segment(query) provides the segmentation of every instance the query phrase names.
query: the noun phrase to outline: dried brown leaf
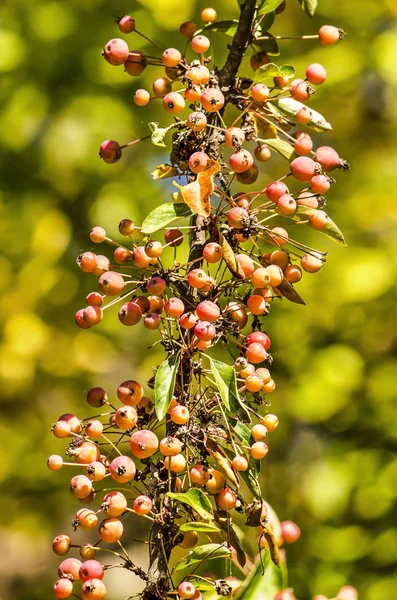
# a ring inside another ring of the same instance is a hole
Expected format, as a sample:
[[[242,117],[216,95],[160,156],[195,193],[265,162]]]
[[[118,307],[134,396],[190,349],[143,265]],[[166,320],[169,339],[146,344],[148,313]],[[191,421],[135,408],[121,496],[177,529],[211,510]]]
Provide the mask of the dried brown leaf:
[[[210,160],[208,166],[205,170],[198,174],[196,180],[184,186],[181,186],[175,182],[172,183],[181,191],[184,200],[194,213],[202,216],[209,217],[211,212],[210,197],[214,190],[214,180],[215,176],[220,170],[219,162]]]

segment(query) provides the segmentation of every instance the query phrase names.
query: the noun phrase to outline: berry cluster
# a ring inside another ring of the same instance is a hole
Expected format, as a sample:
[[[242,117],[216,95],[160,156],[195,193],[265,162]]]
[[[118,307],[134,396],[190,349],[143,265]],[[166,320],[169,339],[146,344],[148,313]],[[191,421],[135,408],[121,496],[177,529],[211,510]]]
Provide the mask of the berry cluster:
[[[165,76],[153,81],[153,93],[139,88],[133,97],[137,107],[160,98],[167,113],[178,116],[187,108],[189,113],[163,129],[151,122],[151,142],[162,147],[167,132],[173,130],[170,164],[157,167],[154,178],[181,178],[171,202],[155,208],[138,228],[128,217],[118,224],[122,241],[110,239],[101,225],[91,229],[90,241],[115,247],[112,258],[89,250],[77,257],[80,270],[98,277],[98,290],[88,294],[85,307],[76,312],[76,324],[84,330],[100,323],[106,310],[119,302],[118,319],[125,327],[142,323],[147,330],[156,330],[167,357],[146,384],[154,392],[146,397],[143,385],[133,379],[120,383],[114,400],[99,386],[88,391],[87,403],[101,413],[83,419],[71,414],[62,415],[51,429],[55,437],[68,439],[66,454],[76,462],[66,462],[56,454],[48,459],[48,468],[56,472],[64,466],[82,470],[70,480],[70,494],[85,504],[99,501],[98,508],[78,510],[72,524],[83,531],[98,530],[100,542],[74,546],[67,534],[55,537],[53,551],[61,557],[77,546],[84,562],[72,557],[62,561],[54,591],[57,599],[75,595],[74,582],[80,580],[82,600],[103,600],[107,592],[102,577],[109,566],[98,561],[97,552],[109,552],[122,562],[116,566],[129,570],[146,582],[143,600],[171,597],[200,600],[206,588],[229,597],[245,587],[235,578],[196,577],[195,569],[178,580],[178,570],[188,569],[194,547],[200,557],[230,559],[246,567],[246,553],[233,527],[233,510],[245,514],[247,526],[258,529],[258,549],[266,551],[277,568],[286,560],[280,545],[298,540],[300,528],[290,520],[281,523],[262,495],[258,478],[262,460],[270,450],[264,439],[278,427],[278,417],[270,412],[269,396],[277,387],[271,375],[270,338],[264,330],[271,304],[278,298],[305,304],[295,288],[304,272],[315,273],[323,266],[326,255],[289,236],[290,225],[308,225],[343,244],[342,234],[324,210],[326,194],[335,181],[328,173],[348,165],[328,145],[315,148],[311,136],[298,127],[324,131],[331,127],[324,118],[304,104],[327,76],[320,64],[308,65],[305,79],[296,79],[293,67],[274,65],[265,52],[255,52],[250,61],[254,76],[237,75],[243,54],[234,65],[233,44],[245,33],[244,48],[267,39],[260,27],[261,19],[252,0],[243,3],[241,21],[249,17],[248,30],[237,27],[228,61],[221,71],[212,63],[210,39],[204,34],[218,16],[210,7],[202,11],[203,30],[191,22],[181,24],[180,33],[188,40],[183,51],[167,47],[158,58],[130,50],[124,39],[116,38],[106,44],[102,55],[113,66],[123,65],[127,73],[137,77],[150,64],[165,66]],[[152,522],[149,572],[145,572],[132,562],[121,540],[125,520],[135,514]],[[267,162],[276,151],[289,161],[286,175],[255,191],[244,192],[233,186],[256,183],[259,171],[257,163]],[[100,156],[107,164],[120,160],[123,148],[142,141],[145,137],[122,146],[111,139],[101,143]],[[332,45],[342,36],[339,29],[324,25],[316,36],[323,45]],[[132,17],[126,15],[117,21],[120,32],[140,35]],[[175,546],[189,550],[187,557],[171,571],[168,562]],[[215,359],[208,351],[219,343],[227,349],[232,359],[228,364]],[[276,600],[294,599],[292,590],[280,590]],[[188,218],[191,222],[169,229],[170,223]],[[116,544],[116,551],[102,544]]]

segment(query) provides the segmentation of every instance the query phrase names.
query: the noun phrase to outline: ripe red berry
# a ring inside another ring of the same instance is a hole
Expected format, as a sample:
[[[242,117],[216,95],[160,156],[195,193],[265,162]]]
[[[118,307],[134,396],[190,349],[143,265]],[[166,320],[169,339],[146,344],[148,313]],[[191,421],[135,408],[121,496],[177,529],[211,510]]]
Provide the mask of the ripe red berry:
[[[129,219],[123,219],[119,224],[118,228],[120,233],[125,236],[129,236],[133,234],[134,230],[134,223]]]
[[[207,284],[208,280],[208,277],[204,270],[200,269],[194,269],[189,272],[187,277],[188,281],[189,284],[193,287],[199,289],[203,287]]]
[[[79,573],[79,577],[82,582],[84,582],[90,579],[102,579],[104,575],[104,570],[100,562],[96,560],[89,560],[84,562],[83,562],[80,568]]]
[[[138,417],[135,408],[129,405],[124,405],[116,411],[115,417],[115,421],[118,427],[122,429],[129,429],[134,427],[137,423]]]
[[[209,158],[206,153],[199,151],[201,152],[196,152],[192,154],[189,158],[188,162],[189,168],[192,172],[196,174],[201,172],[205,170],[207,166]]]
[[[205,53],[209,48],[210,46],[210,41],[206,36],[202,35],[198,35],[192,38],[191,45],[194,52],[201,54]]]
[[[63,459],[61,456],[57,455],[52,455],[48,458],[47,463],[47,465],[50,471],[57,471],[61,469],[63,465]]]
[[[207,321],[212,322],[216,321],[219,317],[221,312],[219,306],[215,303],[209,300],[206,300],[199,303],[196,308],[196,312],[199,319],[203,321]]]
[[[163,106],[166,111],[171,114],[178,114],[184,110],[185,106],[185,101],[181,94],[174,92],[170,92],[164,96],[163,101]]]
[[[108,271],[100,276],[98,282],[98,286],[101,292],[106,295],[111,296],[119,294],[123,289],[125,284],[123,277],[119,273],[112,271]]]
[[[280,214],[288,216],[293,214],[297,208],[297,204],[294,198],[288,194],[287,194],[280,197],[277,202],[277,207]]]
[[[315,229],[316,229],[320,230],[325,228],[328,222],[328,216],[324,211],[320,210],[315,210],[309,216],[310,225]]]
[[[193,598],[195,593],[196,593],[196,589],[194,585],[187,581],[183,581],[178,587],[178,593],[179,597],[183,600],[189,600]]]
[[[316,163],[311,159],[305,156],[296,158],[292,161],[290,165],[291,171],[294,177],[299,180],[306,182],[310,181],[312,177],[316,174]]]
[[[127,73],[132,76],[138,76],[142,74],[147,65],[147,60],[143,52],[135,50],[130,52],[128,57],[124,64],[124,68]]]
[[[240,148],[243,143],[244,143],[245,139],[245,134],[243,130],[237,127],[229,127],[225,133],[225,142],[228,147],[233,148]]]
[[[73,583],[70,579],[64,578],[60,578],[62,579],[58,579],[54,585],[54,593],[55,597],[60,599],[67,598],[73,593]]]
[[[294,149],[296,154],[300,156],[308,155],[311,151],[313,147],[313,143],[311,137],[307,133],[301,132],[297,132],[295,136],[297,140],[294,145]]]
[[[180,299],[173,297],[174,298],[170,298],[165,302],[164,306],[164,310],[167,315],[171,317],[180,317],[184,312],[185,308],[184,303]]]
[[[265,193],[268,199],[276,203],[280,197],[284,195],[289,193],[289,189],[282,181],[276,181],[269,184],[265,189]]]
[[[309,273],[314,273],[320,270],[323,265],[323,262],[320,254],[314,253],[308,253],[304,255],[301,259],[301,265],[304,270]]]
[[[246,358],[253,364],[257,364],[263,362],[267,356],[267,353],[263,345],[259,343],[253,343],[249,345],[249,346],[246,352]]]
[[[234,457],[232,461],[232,465],[235,471],[247,471],[249,467],[248,461],[247,460],[244,456],[238,455]]]
[[[341,165],[341,160],[337,152],[333,148],[326,146],[322,146],[317,149],[315,155],[314,160],[320,164],[324,172],[329,172]]]
[[[212,340],[215,336],[216,332],[215,328],[213,324],[207,321],[199,321],[195,327],[194,332],[198,340],[204,341],[208,341]]]
[[[108,543],[114,543],[118,541],[122,537],[123,531],[123,525],[121,521],[116,518],[112,517],[103,520],[99,527],[99,534],[102,540]]]
[[[259,53],[252,55],[250,59],[250,64],[251,68],[255,71],[260,68],[260,66],[270,63],[270,59],[266,52],[259,52]]]
[[[147,289],[150,295],[159,295],[163,294],[166,288],[166,283],[163,278],[157,277],[155,277],[150,279],[147,283]]]
[[[140,269],[143,269],[147,267],[150,263],[152,259],[146,254],[144,246],[138,246],[134,248],[132,257],[133,259],[134,265]]]
[[[255,295],[250,296],[247,301],[247,306],[250,311],[253,315],[262,315],[266,310],[267,304],[265,299],[261,295],[257,295],[253,294]]]
[[[259,83],[252,85],[251,92],[252,98],[257,102],[265,102],[268,98],[270,93],[269,89],[266,85]]]
[[[134,501],[133,506],[134,510],[137,514],[141,516],[146,515],[152,510],[152,505],[153,507],[152,501],[149,497],[144,495],[139,495]]]
[[[144,390],[141,384],[134,380],[126,380],[118,386],[117,393],[118,399],[124,404],[131,406],[136,406],[140,401],[142,399]]]
[[[86,301],[87,305],[96,306],[101,306],[103,302],[103,299],[101,295],[97,292],[90,292],[86,297]]]
[[[234,207],[227,212],[227,217],[229,226],[238,229],[242,229],[245,225],[249,223],[249,216],[248,212],[244,209],[239,207]]]
[[[306,70],[306,77],[311,84],[316,85],[320,85],[325,81],[326,77],[326,71],[324,67],[320,64],[315,63],[308,66]]]
[[[216,263],[221,260],[223,256],[223,252],[222,248],[218,243],[214,242],[210,242],[204,246],[203,253],[203,258],[209,263]]]
[[[201,100],[203,108],[208,112],[216,112],[220,110],[224,106],[225,100],[224,96],[220,90],[216,88],[209,88],[201,94]]]
[[[143,429],[132,434],[130,440],[130,444],[132,452],[137,458],[147,458],[151,456],[157,452],[159,445],[159,441],[156,435],[152,431]]]
[[[134,102],[136,105],[141,107],[145,106],[149,103],[150,99],[150,94],[147,90],[143,89],[139,89],[135,91],[134,98],[133,97]]]
[[[144,326],[149,330],[155,330],[160,328],[162,320],[160,314],[156,313],[148,313],[144,318]]]
[[[207,122],[207,118],[204,113],[195,111],[197,112],[191,112],[187,119],[187,126],[192,130],[198,132],[196,131],[201,131],[206,128]]]
[[[333,45],[338,42],[341,37],[341,31],[337,28],[333,26],[325,25],[320,28],[319,33],[319,40],[322,45],[329,46]]]
[[[306,125],[312,121],[312,111],[307,107],[301,107],[303,108],[299,109],[295,116],[297,122],[301,124]]]
[[[273,432],[278,427],[279,421],[278,417],[276,415],[272,414],[268,414],[263,417],[263,418],[261,423],[266,427],[269,432]]]
[[[107,43],[104,48],[102,53],[104,57],[111,65],[116,66],[122,65],[128,59],[129,55],[129,49],[127,43],[123,40],[119,38],[114,38]]]
[[[229,160],[229,164],[234,173],[242,173],[248,170],[252,167],[253,163],[253,158],[250,152],[246,150],[243,149],[235,151],[230,157]]]
[[[122,483],[129,481],[134,478],[136,471],[135,464],[130,457],[126,456],[118,456],[110,463],[109,470],[112,478],[116,481]]]
[[[154,240],[150,240],[145,246],[145,253],[151,258],[157,258],[162,255],[163,250],[163,246],[160,241]],[[149,292],[152,293],[157,293],[155,292]]]
[[[95,579],[90,579],[83,583],[81,592],[82,596],[82,600],[102,600],[106,597],[107,591],[105,584],[99,579],[93,578]]]
[[[170,416],[172,421],[178,425],[182,425],[187,423],[190,417],[189,411],[186,406],[180,405],[176,405],[170,412]]]
[[[95,387],[90,389],[87,393],[87,401],[89,405],[95,408],[101,407],[106,402],[108,398],[105,390],[100,387]]]
[[[331,184],[329,179],[327,176],[323,175],[316,175],[311,179],[310,183],[311,189],[312,187],[313,192],[317,193],[322,194],[326,193],[329,189]]]
[[[358,600],[358,594],[357,589],[352,586],[343,586],[338,592],[337,597],[336,595],[336,600]]]
[[[237,496],[230,488],[226,487],[217,494],[215,499],[217,504],[220,509],[224,511],[228,511],[236,507],[237,501]]]
[[[102,227],[96,226],[91,229],[90,235],[90,239],[95,243],[100,243],[104,241],[106,237],[106,231]]]
[[[268,451],[268,446],[263,442],[258,441],[253,444],[252,445],[250,451],[251,455],[254,459],[259,460],[263,458],[267,455]]]
[[[285,276],[286,279],[291,283],[297,283],[302,277],[302,272],[301,268],[297,265],[290,265],[288,266],[287,266],[284,272]]]
[[[164,235],[166,244],[171,245],[169,246],[175,247],[180,246],[183,242],[183,234],[180,230],[176,229],[171,229],[166,231],[165,236]]]
[[[262,345],[266,351],[270,348],[271,342],[270,338],[269,337],[266,333],[260,331],[256,331],[251,333],[247,336],[246,341],[248,345],[249,346],[254,343],[258,343]]]
[[[120,30],[123,34],[128,34],[135,30],[135,19],[128,15],[126,15],[118,19],[117,23]]]
[[[298,205],[310,207],[308,208],[317,208],[318,206],[318,200],[316,196],[311,192],[302,192],[298,197],[297,201]],[[315,176],[309,181],[312,181],[316,176]]]
[[[81,560],[74,558],[67,558],[61,562],[58,568],[58,573],[59,577],[69,577],[75,581],[79,579],[79,570],[82,564]]]
[[[255,158],[260,162],[264,162],[268,161],[271,157],[271,150],[267,144],[261,144],[255,148],[254,155],[255,153]]]
[[[102,319],[103,317],[103,312],[101,308],[97,306],[93,306],[89,305],[84,309],[83,318],[87,324],[88,323],[91,326],[98,324]]]
[[[132,326],[137,324],[141,320],[142,316],[142,312],[140,307],[134,302],[128,302],[122,305],[118,313],[118,317],[121,323],[126,326]]]
[[[54,539],[52,543],[52,548],[54,553],[59,556],[63,556],[67,554],[69,551],[71,544],[71,539],[66,535],[59,535],[54,538]]]
[[[163,52],[162,56],[162,60],[163,64],[167,67],[175,67],[180,63],[182,56],[178,49],[173,48],[168,48]]]
[[[125,496],[121,492],[117,491],[112,491],[105,495],[101,507],[102,509],[108,517],[117,517],[124,513],[127,506],[127,500]]]
[[[299,538],[301,533],[299,528],[297,524],[291,521],[282,521],[280,524],[281,528],[281,532],[285,543],[290,544],[296,542]]]
[[[198,319],[196,315],[195,314],[190,312],[191,313],[185,313],[181,315],[180,320],[180,326],[184,329],[192,329],[196,324]]]
[[[309,86],[307,82],[303,81],[297,80],[297,82],[291,86],[291,93],[294,99],[298,101],[303,102],[307,101],[310,97],[314,90]]]
[[[159,446],[160,452],[165,456],[174,456],[180,453],[182,449],[182,444],[179,439],[171,436],[167,436],[167,437],[162,439]]]
[[[82,271],[88,273],[90,273],[94,271],[97,265],[96,256],[94,253],[90,252],[86,252],[82,254],[77,258],[77,263]]]
[[[185,470],[186,466],[186,459],[182,454],[178,454],[174,456],[169,456],[165,457],[164,461],[164,465],[166,469],[173,473],[180,473]],[[173,414],[171,412],[171,421],[177,422],[173,418]],[[183,422],[178,424],[183,424],[188,421]]]
[[[217,13],[215,9],[211,8],[206,8],[202,10],[201,14],[201,18],[203,22],[207,24],[208,23],[215,22],[217,19]]]
[[[238,254],[237,256],[236,254],[236,259],[243,271],[246,279],[248,277],[254,272],[255,268],[254,262],[250,256],[243,254]]]

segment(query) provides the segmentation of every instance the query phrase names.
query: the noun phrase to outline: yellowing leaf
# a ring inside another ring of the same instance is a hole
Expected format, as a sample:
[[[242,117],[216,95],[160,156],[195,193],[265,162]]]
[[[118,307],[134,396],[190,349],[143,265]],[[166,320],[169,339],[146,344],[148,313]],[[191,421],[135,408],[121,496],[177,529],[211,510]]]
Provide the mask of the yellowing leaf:
[[[205,442],[205,446],[208,451],[218,465],[226,475],[238,488],[240,486],[238,476],[231,463],[222,450],[213,440],[207,438]]]
[[[164,179],[177,176],[179,174],[178,169],[172,166],[165,164],[160,164],[162,165],[157,166],[153,172],[152,173],[152,178],[155,179]]]
[[[245,279],[245,274],[232,249],[227,241],[221,233],[219,233],[219,244],[221,245],[223,252],[223,258],[232,274],[239,279]]]
[[[220,164],[216,161],[209,161],[209,165],[207,169],[198,174],[196,180],[184,186],[181,186],[175,182],[172,183],[181,191],[184,200],[194,213],[203,216],[208,217],[211,211],[210,198],[214,190],[214,183],[213,183],[215,176],[220,170]]]
[[[262,138],[278,138],[278,133],[276,128],[273,124],[266,121],[264,119],[258,118],[254,115],[253,116],[257,133],[257,137]]]

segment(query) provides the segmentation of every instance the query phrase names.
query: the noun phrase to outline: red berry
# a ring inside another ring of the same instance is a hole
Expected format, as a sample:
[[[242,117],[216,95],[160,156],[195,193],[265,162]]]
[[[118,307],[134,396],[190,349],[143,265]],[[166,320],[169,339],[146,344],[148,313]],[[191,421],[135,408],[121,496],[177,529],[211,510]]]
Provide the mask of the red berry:
[[[117,66],[122,65],[128,59],[129,55],[129,49],[127,43],[123,40],[119,38],[114,38],[108,42],[105,46],[103,50],[103,55],[106,60],[112,65]]]
[[[311,84],[316,85],[320,85],[325,81],[326,77],[326,71],[324,67],[320,64],[315,63],[308,66],[306,70],[306,77]]]
[[[123,34],[128,34],[135,30],[135,19],[129,15],[125,15],[118,20],[117,23],[120,30]]]
[[[246,339],[248,346],[249,346],[254,343],[258,343],[262,345],[266,351],[270,348],[271,342],[270,338],[269,337],[266,333],[260,331],[256,331],[249,334]]]
[[[139,76],[145,69],[147,64],[147,60],[143,52],[135,50],[130,52],[127,60],[125,61],[124,66],[125,72],[132,76]]]
[[[310,97],[313,91],[308,84],[304,81],[297,80],[297,82],[291,86],[291,93],[294,99],[298,101],[303,102],[307,101]]]
[[[153,507],[152,501],[149,497],[144,495],[139,495],[134,501],[133,506],[134,510],[137,514],[141,516],[146,515],[152,510],[152,505]]]
[[[223,256],[223,252],[222,248],[218,243],[214,242],[209,242],[211,243],[206,244],[203,250],[203,258],[209,263],[216,263],[221,260]]]
[[[163,64],[167,67],[175,67],[180,63],[182,56],[178,49],[173,48],[168,48],[163,52],[162,56],[162,60]]]
[[[202,10],[201,14],[201,18],[203,22],[207,24],[208,23],[215,22],[217,19],[217,13],[215,9],[211,8],[206,8]]]
[[[181,315],[180,320],[180,326],[184,329],[191,329],[196,325],[197,321],[197,316],[190,312],[191,313],[185,313]]]
[[[255,266],[253,261],[248,255],[242,254],[238,254],[237,256],[236,254],[236,259],[239,264],[243,270],[246,278],[250,276],[254,271],[255,270]]]
[[[136,471],[135,464],[130,457],[126,456],[118,456],[110,463],[109,470],[112,478],[116,481],[122,483],[129,481],[134,478]]]
[[[71,541],[68,535],[59,535],[54,538],[54,539],[52,543],[52,548],[55,554],[59,556],[61,556],[66,555],[69,551],[71,545]]]
[[[82,596],[82,600],[103,600],[107,594],[107,590],[105,584],[99,579],[94,578],[87,581],[83,584],[81,592]]]
[[[70,579],[64,578],[60,578],[62,579],[58,579],[54,585],[54,593],[55,597],[60,599],[67,598],[73,593],[73,583]]]
[[[230,156],[229,160],[229,164],[232,170],[236,173],[242,173],[250,169],[253,164],[253,158],[250,152],[246,150],[241,149],[236,151]]]
[[[219,508],[224,511],[228,511],[236,507],[237,499],[237,495],[229,488],[227,487],[222,490],[216,495],[216,502]]]
[[[179,93],[175,92],[170,92],[164,96],[163,101],[163,106],[166,111],[171,114],[177,114],[183,111],[185,107],[185,101],[183,97]]]
[[[147,458],[151,456],[157,452],[159,445],[159,441],[156,435],[152,431],[143,429],[132,434],[130,440],[130,444],[132,452],[137,458]]]
[[[269,147],[265,144],[261,144],[255,148],[255,158],[260,162],[265,162],[271,158],[271,151]]]
[[[103,312],[101,308],[97,306],[93,306],[89,305],[88,307],[84,309],[84,313],[83,317],[86,323],[87,323],[91,326],[98,324],[102,319],[103,317]]]
[[[152,330],[156,330],[160,328],[161,324],[161,316],[157,313],[148,313],[144,318],[144,325],[147,329]]]
[[[328,172],[333,170],[341,165],[341,160],[337,152],[333,148],[326,146],[322,146],[317,149],[314,159],[316,161],[321,165],[323,171]]]
[[[123,219],[119,224],[118,228],[120,233],[125,236],[129,236],[133,234],[134,230],[134,223],[129,219]]]
[[[169,246],[175,247],[180,246],[183,242],[183,234],[180,230],[176,229],[171,229],[167,231],[166,230],[165,237],[164,235],[166,244],[171,245]]]
[[[256,102],[265,102],[268,98],[270,93],[269,89],[266,85],[259,83],[252,85],[251,92],[251,94],[253,98]]]
[[[192,38],[191,44],[193,51],[198,52],[196,53],[202,54],[206,52],[209,48],[210,46],[210,41],[206,36],[200,35],[198,35]]]
[[[200,112],[191,112],[187,119],[187,126],[192,130],[198,132],[196,131],[201,131],[206,128],[207,123],[207,119],[204,113]]]
[[[220,110],[224,106],[225,100],[224,96],[220,90],[216,88],[209,88],[201,94],[201,101],[204,109],[208,112],[216,112]]]
[[[298,525],[291,521],[284,521],[280,523],[282,536],[286,544],[291,544],[295,542],[299,539],[301,533]]]
[[[136,406],[140,401],[142,399],[144,390],[141,384],[134,380],[127,380],[120,384],[117,390],[117,395],[119,400],[124,404],[131,406]]]
[[[312,177],[316,174],[316,163],[311,159],[307,157],[303,156],[304,157],[299,157],[293,160],[290,165],[292,174],[297,179],[305,182],[310,181]]]
[[[196,152],[192,154],[189,158],[188,162],[189,168],[192,172],[196,174],[201,172],[205,170],[207,166],[209,158],[206,153],[199,151],[201,152]]]
[[[315,210],[314,212],[309,215],[309,219],[311,226],[315,229],[316,229],[320,230],[325,228],[328,222],[328,216],[324,211],[320,210]]]
[[[103,302],[103,299],[101,295],[97,292],[92,292],[87,295],[86,299],[86,303],[89,305],[94,306],[101,306]]]
[[[165,292],[166,287],[166,283],[163,278],[157,277],[155,277],[150,279],[147,283],[147,289],[150,294],[155,295],[160,295]]]
[[[208,282],[208,277],[204,270],[200,269],[193,269],[188,273],[187,280],[188,278],[188,283],[193,287],[199,289],[205,286]]]
[[[165,302],[164,306],[164,310],[167,315],[171,317],[180,317],[184,312],[185,308],[184,304],[181,299],[175,298],[170,298]]]
[[[77,263],[82,271],[88,273],[93,272],[95,269],[97,265],[96,256],[94,253],[90,252],[85,252],[77,258]]]
[[[280,214],[288,216],[291,215],[295,212],[297,208],[297,204],[294,198],[288,194],[287,194],[280,197],[277,202],[277,207]]]
[[[301,107],[303,108],[299,109],[295,116],[297,122],[301,124],[306,125],[311,122],[312,118],[312,111],[307,107]]]
[[[240,148],[243,143],[244,143],[245,139],[245,134],[243,130],[237,127],[229,127],[225,133],[225,142],[228,147],[233,148]]]
[[[297,140],[294,145],[294,149],[296,153],[300,156],[308,155],[311,151],[313,147],[313,143],[311,137],[306,133],[302,132],[298,132],[295,136]]]
[[[102,293],[106,295],[111,296],[119,294],[123,289],[125,284],[123,277],[119,273],[112,271],[108,271],[100,276],[98,282],[98,286]]]
[[[87,393],[87,401],[89,405],[95,408],[101,407],[106,402],[108,398],[105,390],[100,387],[95,387],[90,389]]]
[[[58,573],[59,577],[69,577],[75,581],[79,579],[79,570],[82,564],[81,560],[74,558],[68,558],[61,562],[58,568]]]
[[[280,197],[284,195],[289,193],[289,189],[282,181],[276,181],[269,184],[265,189],[265,193],[268,199],[276,203]]]
[[[186,22],[181,25],[179,30],[182,36],[186,38],[191,39],[194,35],[194,34],[197,29],[197,25],[193,22],[190,21]]]
[[[153,82],[153,87],[152,85],[154,95],[157,97],[163,97],[168,94],[172,91],[172,85],[170,81],[166,78],[162,77],[157,79]]]
[[[249,223],[249,216],[248,212],[244,209],[239,207],[234,207],[227,212],[228,224],[232,227],[238,229],[242,229],[245,225]]]
[[[219,306],[210,300],[206,300],[199,303],[196,308],[196,313],[200,320],[212,322],[216,321],[219,317],[221,312]]]
[[[195,586],[191,583],[187,581],[183,581],[178,587],[178,593],[179,597],[183,600],[189,600],[193,598],[196,592],[196,590]]]
[[[79,573],[79,577],[82,582],[84,582],[90,579],[102,579],[104,575],[104,570],[100,562],[96,560],[89,560],[84,562],[83,562],[80,568]]]
[[[90,234],[90,239],[95,243],[100,243],[104,241],[106,237],[106,230],[101,227],[97,226],[93,228],[92,227]]]
[[[207,321],[199,321],[195,327],[194,332],[199,341],[208,341],[212,340],[215,336],[216,332],[215,328],[213,324]]]
[[[249,346],[246,352],[246,358],[253,364],[257,364],[263,362],[267,356],[267,353],[263,345],[259,343],[253,343],[249,345]]]
[[[341,31],[337,28],[333,26],[325,25],[320,28],[319,33],[319,39],[321,44],[327,46],[333,45],[338,42],[341,37]]]
[[[114,543],[118,541],[122,537],[123,531],[123,525],[121,521],[117,518],[111,517],[103,520],[99,527],[99,534],[102,540],[108,543]]]
[[[141,107],[145,106],[149,103],[150,99],[150,94],[147,90],[143,89],[139,89],[135,91],[134,98],[133,97],[134,102],[136,105]]]
[[[316,193],[322,194],[326,193],[329,189],[331,184],[329,179],[327,176],[320,174],[322,175],[315,175],[310,181],[310,185],[312,190]]]
[[[138,246],[134,248],[133,253],[133,261],[135,265],[136,266],[140,269],[144,269],[145,268],[149,265],[152,259],[146,254],[144,246]]]

